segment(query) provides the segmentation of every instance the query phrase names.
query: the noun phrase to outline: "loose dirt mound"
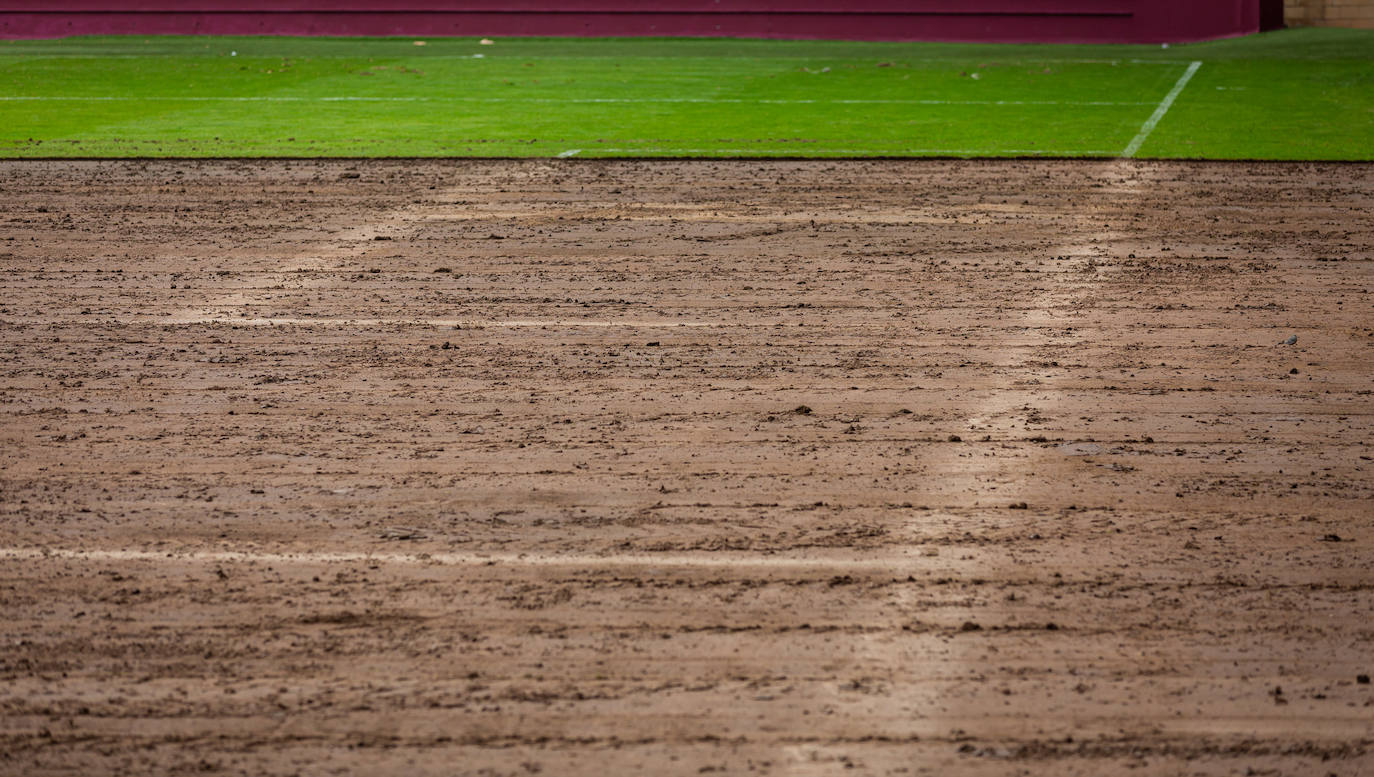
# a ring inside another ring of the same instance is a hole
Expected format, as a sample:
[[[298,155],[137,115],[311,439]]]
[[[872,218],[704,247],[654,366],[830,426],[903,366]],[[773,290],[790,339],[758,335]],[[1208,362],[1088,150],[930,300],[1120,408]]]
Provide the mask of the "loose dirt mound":
[[[1374,373],[1374,172],[1367,166],[1103,163],[208,162],[0,164],[1,283],[0,610],[0,770],[5,773],[806,774],[1104,774],[1365,773],[1374,770],[1372,440]]]

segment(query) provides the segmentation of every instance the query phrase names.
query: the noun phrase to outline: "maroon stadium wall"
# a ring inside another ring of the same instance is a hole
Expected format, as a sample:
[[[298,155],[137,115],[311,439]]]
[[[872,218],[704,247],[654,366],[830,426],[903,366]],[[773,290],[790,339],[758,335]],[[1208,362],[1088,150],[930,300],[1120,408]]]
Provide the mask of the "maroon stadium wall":
[[[815,39],[1142,43],[1181,42],[1247,34],[1282,26],[1282,0],[864,0],[849,2],[833,0],[479,0],[0,0],[0,38],[42,38],[105,34],[186,34],[386,36],[715,36],[762,38]]]

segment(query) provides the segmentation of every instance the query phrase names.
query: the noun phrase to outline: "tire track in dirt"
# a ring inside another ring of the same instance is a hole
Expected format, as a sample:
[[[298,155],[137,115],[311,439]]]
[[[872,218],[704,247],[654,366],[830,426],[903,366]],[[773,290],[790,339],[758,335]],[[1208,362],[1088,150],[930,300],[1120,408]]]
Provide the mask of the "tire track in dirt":
[[[1037,370],[1024,367],[1028,351],[1037,363],[1053,363],[1078,344],[1070,326],[1085,300],[1085,288],[1069,273],[1057,272],[1020,299],[1016,309],[1001,311],[989,328],[1007,338],[1023,332],[1013,348],[1000,347],[997,339],[977,351],[978,358],[1012,366],[997,370],[961,408],[965,415],[957,420],[963,429],[949,441],[1006,441],[1028,438],[1018,421],[1037,416],[1059,417],[1062,410],[1062,388],[1052,379],[1042,381]],[[986,514],[1009,508],[1045,513],[1055,509],[1042,501],[1047,493],[1035,475],[1045,469],[1051,457],[1062,458],[1062,454],[1035,446],[1005,454],[995,450],[970,452],[963,445],[937,446],[923,460],[942,473],[955,489],[973,495],[972,512]],[[943,735],[953,740],[1018,741],[1026,738],[1025,721],[1019,716],[1000,718],[976,692],[970,694],[962,677],[981,677],[983,670],[997,659],[953,640],[940,658],[947,667],[934,695],[914,689],[913,698],[893,701],[887,713],[896,719],[939,709],[922,736]],[[1115,235],[1101,231],[1075,209],[1038,208],[1025,215],[1038,222],[1050,222],[1071,241],[1047,248],[1048,254],[1074,262],[1104,258]],[[870,660],[889,665],[891,677],[899,674],[897,668],[922,660],[889,634],[863,634]],[[1020,561],[1014,555],[976,560],[968,571],[987,579],[1016,578]],[[827,751],[793,747],[789,752],[799,774],[816,774],[816,759]],[[972,602],[951,614],[963,619],[963,628],[981,631],[983,604]],[[918,522],[958,523],[968,518],[967,509],[921,514]],[[922,609],[923,592],[904,588],[897,600],[900,610],[919,613]],[[1089,177],[1109,181],[1124,172],[1128,182],[1134,182],[1118,163],[1107,163],[1089,173]],[[973,207],[973,216],[996,219],[1005,209]],[[1116,189],[1129,197],[1135,189],[1130,184]],[[841,751],[833,751],[820,762],[833,762]]]
[[[200,303],[172,313],[164,320],[168,325],[184,324],[229,323],[238,326],[271,326],[289,323],[316,323],[308,319],[275,319],[258,317],[250,312],[260,309],[274,296],[271,292],[275,290],[305,291],[334,289],[337,285],[336,273],[361,270],[360,263],[371,254],[376,242],[404,237],[412,226],[428,216],[421,206],[407,205],[383,212],[366,223],[340,227],[326,239],[309,243],[275,269],[222,283]],[[374,322],[350,321],[353,325],[366,326]]]

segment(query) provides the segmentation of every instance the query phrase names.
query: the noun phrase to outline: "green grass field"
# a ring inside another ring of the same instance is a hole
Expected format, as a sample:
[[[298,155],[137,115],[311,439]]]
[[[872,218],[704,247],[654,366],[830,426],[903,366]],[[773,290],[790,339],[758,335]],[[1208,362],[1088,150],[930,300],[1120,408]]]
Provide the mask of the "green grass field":
[[[0,157],[669,156],[861,157],[866,156],[1033,156],[1325,160],[1374,160],[1374,32],[1306,29],[1174,47],[981,45],[685,39],[501,39],[485,46],[471,39],[314,39],[292,38],[97,38],[0,42]]]

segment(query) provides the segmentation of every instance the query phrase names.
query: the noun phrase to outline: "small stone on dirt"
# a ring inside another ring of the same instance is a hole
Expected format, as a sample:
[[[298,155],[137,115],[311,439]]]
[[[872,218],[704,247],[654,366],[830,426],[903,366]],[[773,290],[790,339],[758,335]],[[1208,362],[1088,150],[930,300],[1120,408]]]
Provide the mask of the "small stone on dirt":
[[[813,410],[809,406],[805,405],[798,405],[792,412],[799,415],[808,415],[812,414]]]

